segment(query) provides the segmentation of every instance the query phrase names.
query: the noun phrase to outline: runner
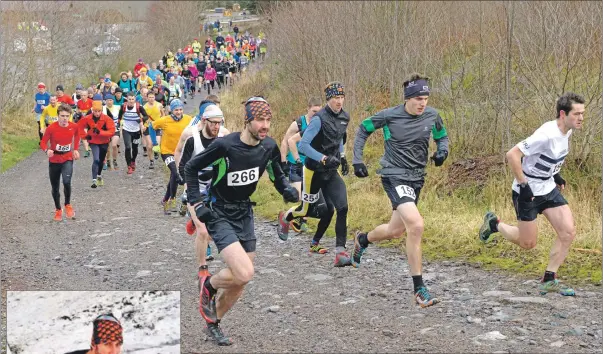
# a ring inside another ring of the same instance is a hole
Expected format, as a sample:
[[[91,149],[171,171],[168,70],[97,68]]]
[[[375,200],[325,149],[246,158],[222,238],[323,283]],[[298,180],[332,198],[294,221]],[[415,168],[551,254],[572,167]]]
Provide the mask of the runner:
[[[120,322],[112,313],[97,316],[93,322],[93,329],[90,347],[90,350],[85,349],[70,352],[65,354],[120,354],[123,346],[123,328]]]
[[[303,169],[302,203],[298,206],[279,213],[279,224],[277,231],[280,238],[284,240],[288,239],[289,223],[295,218],[304,217],[308,215],[310,205],[319,201],[321,189],[327,205],[327,210],[317,213],[321,216],[311,246],[317,246],[328,227],[336,209],[337,215],[335,227],[336,237],[336,252],[334,266],[339,267],[351,265],[350,257],[345,248],[347,233],[347,218],[348,206],[346,185],[336,169],[341,165],[343,176],[348,175],[348,165],[344,155],[344,142],[350,117],[342,108],[345,96],[343,84],[336,82],[330,82],[325,89],[327,105],[317,112],[304,132],[298,148],[306,156]]]
[[[295,149],[289,149],[289,141],[295,134],[300,133],[306,129],[312,118],[322,107],[321,99],[315,98],[311,98],[308,102],[308,109],[306,114],[299,117],[291,124],[285,134],[281,143],[281,164],[284,171],[289,170],[289,180],[294,187],[299,191],[301,200],[301,192],[303,165],[306,156],[298,153],[299,142],[295,144]],[[308,232],[307,219],[304,217],[291,221],[291,226],[295,232]],[[327,249],[317,244],[311,246],[311,252],[326,253]]]
[[[171,76],[169,79],[169,83],[167,88],[169,92],[169,101],[170,105],[172,100],[179,99],[182,95],[182,91],[181,93],[180,87],[175,81],[175,76]],[[172,112],[167,112],[170,113]]]
[[[143,133],[143,138],[148,152],[152,151],[153,147],[157,145],[156,132],[152,126],[152,122],[160,118],[166,114],[165,114],[162,104],[156,101],[155,100],[155,93],[151,91],[147,93],[148,102],[143,106],[150,119],[145,122],[145,129]],[[154,169],[155,151],[153,154],[149,153],[148,155],[149,159],[149,169]]]
[[[191,136],[186,140],[181,158],[178,165],[180,176],[184,176],[184,168],[187,162],[205,149],[218,137],[223,137],[230,132],[221,126],[224,117],[222,112],[218,106],[212,105],[203,112],[202,119],[197,125],[191,126],[184,130],[191,132]],[[206,261],[213,260],[213,258],[209,244],[210,238],[204,225],[198,230],[191,218],[186,223],[186,231],[191,235],[196,233],[195,244],[196,253],[199,266],[199,274],[204,273],[208,274]],[[205,196],[207,194],[206,190],[211,180],[212,167],[207,167],[199,175],[199,181],[201,194]],[[186,205],[186,183],[182,199],[183,204]]]
[[[113,119],[114,124],[115,128],[115,134],[111,137],[110,144],[107,155],[108,164],[110,169],[117,171],[118,169],[117,159],[118,155],[118,149],[120,137],[120,131],[119,112],[121,107],[114,104],[116,98],[112,95],[107,95],[104,97],[106,104],[103,108],[103,113]]]
[[[57,101],[60,103],[65,103],[71,106],[74,108],[76,104],[75,103],[73,99],[68,95],[65,95],[63,85],[57,85],[56,89],[56,93]]]
[[[212,94],[211,93],[211,89],[215,89],[215,83],[217,75],[217,73],[210,63],[208,63],[206,67],[206,69],[203,76],[206,84],[208,95]]]
[[[41,142],[43,134],[40,130],[40,119],[43,111],[50,102],[50,94],[46,90],[46,85],[41,81],[37,86],[38,92],[34,96],[35,103],[31,113],[35,113],[36,119],[36,129],[38,133]]]
[[[357,177],[368,177],[368,171],[363,162],[363,149],[367,139],[376,129],[384,128],[385,152],[380,162],[382,168],[378,172],[381,176],[383,187],[391,202],[393,210],[390,222],[379,226],[369,233],[357,232],[355,238],[355,246],[352,262],[354,267],[359,267],[362,256],[370,243],[400,237],[407,230],[406,249],[414,287],[415,301],[422,307],[430,306],[439,302],[437,298],[432,298],[422,279],[422,266],[421,241],[425,223],[417,208],[420,192],[424,183],[430,137],[432,136],[437,145],[437,152],[430,158],[440,167],[448,156],[448,137],[440,115],[434,108],[427,106],[430,91],[429,86],[429,78],[414,73],[404,84],[404,103],[384,110],[364,120],[357,131],[354,146],[353,166]]]
[[[58,110],[59,104],[57,98],[57,96],[53,94],[50,98],[49,104],[43,109],[39,122],[40,126],[40,132],[43,136],[45,130],[47,126],[57,121],[58,121]],[[72,121],[72,119],[69,120]]]
[[[194,38],[194,40],[191,46],[192,46],[193,53],[199,55],[199,54],[201,50],[201,44],[198,40],[198,38]]]
[[[253,97],[245,102],[245,127],[242,133],[233,133],[216,140],[205,150],[191,159],[186,165],[184,171],[188,189],[189,211],[197,228],[202,228],[204,222],[227,266],[215,275],[199,274],[200,306],[200,313],[207,323],[208,334],[220,345],[232,345],[230,339],[224,335],[220,327],[220,321],[228,310],[235,304],[242,293],[246,284],[252,279],[254,271],[253,261],[255,257],[256,241],[253,216],[252,203],[249,198],[256,188],[260,177],[270,164],[272,171],[271,178],[277,190],[287,202],[298,202],[298,193],[287,181],[280,167],[280,154],[277,143],[267,135],[269,130],[272,113],[269,104],[261,97]],[[199,183],[199,173],[212,164],[214,166],[207,204],[203,203]],[[218,288],[222,290],[217,297]]]
[[[106,157],[110,142],[116,131],[115,125],[113,119],[103,113],[102,99],[96,96],[92,106],[92,112],[84,117],[77,123],[80,131],[80,136],[88,141],[93,156],[92,173],[92,183],[91,188],[96,188],[105,185],[101,175],[103,168],[103,162]]]
[[[79,83],[77,83],[75,88],[75,92],[71,97],[75,105],[77,105],[77,103],[81,98],[81,93],[84,89],[83,85]]]
[[[136,81],[130,78],[127,72],[121,72],[120,75],[120,80],[118,83],[118,87],[121,88],[121,89],[124,94],[128,94],[129,92],[136,91]]]
[[[45,151],[49,159],[49,176],[52,189],[52,195],[55,205],[55,210],[54,221],[63,221],[62,216],[63,212],[60,202],[60,182],[62,176],[64,191],[66,217],[70,219],[75,218],[75,213],[71,204],[71,179],[73,171],[73,160],[79,160],[79,133],[78,126],[74,123],[69,121],[73,109],[68,104],[61,104],[58,108],[58,121],[50,125],[45,131],[40,143],[41,149]]]
[[[80,118],[88,114],[88,112],[92,107],[92,99],[89,98],[90,94],[88,90],[82,90],[80,94],[80,99],[77,103],[77,118],[74,117],[74,122],[78,122]],[[90,148],[87,140],[83,140],[84,150],[85,148],[84,157],[86,158],[90,156]]]
[[[576,229],[572,213],[567,202],[561,193],[565,188],[566,182],[560,174],[560,169],[569,151],[569,139],[574,129],[581,129],[585,111],[585,99],[578,94],[567,92],[556,101],[556,120],[545,123],[530,136],[509,150],[506,155],[511,170],[515,178],[512,187],[512,197],[519,226],[512,226],[503,222],[492,212],[487,213],[479,232],[480,241],[488,242],[493,233],[500,232],[504,238],[525,249],[533,249],[536,245],[538,232],[537,219],[538,214],[544,214],[557,234],[557,238],[550,252],[549,261],[538,289],[542,296],[550,292],[558,292],[566,296],[576,295],[574,289],[561,285],[557,279],[556,273],[565,260],[576,234]]]
[[[163,133],[161,141],[160,150],[162,159],[166,165],[170,170],[170,177],[162,203],[164,212],[167,216],[176,206],[175,196],[177,192],[178,184],[184,184],[184,182],[178,173],[178,169],[174,157],[174,152],[178,143],[178,140],[183,131],[188,125],[193,117],[183,113],[184,105],[179,99],[174,99],[170,104],[170,115],[162,117],[152,123],[153,129],[162,129]]]
[[[127,96],[127,102],[121,106],[118,119],[121,122],[123,118],[122,134],[125,146],[125,159],[128,167],[127,174],[130,175],[135,171],[136,165],[136,159],[138,152],[138,146],[141,141],[141,133],[144,129],[143,123],[148,119],[148,115],[142,106],[136,101],[136,97],[134,92],[130,91]]]

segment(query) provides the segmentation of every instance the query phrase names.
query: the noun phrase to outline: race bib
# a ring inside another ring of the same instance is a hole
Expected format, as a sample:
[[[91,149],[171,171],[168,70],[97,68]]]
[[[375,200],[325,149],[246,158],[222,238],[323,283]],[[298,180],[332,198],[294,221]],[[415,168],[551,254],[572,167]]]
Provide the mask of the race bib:
[[[241,186],[250,184],[258,181],[259,177],[259,167],[255,167],[250,169],[246,170],[230,172],[227,175],[227,186]]]
[[[58,120],[58,116],[49,116],[48,118],[47,116],[47,121],[51,123],[57,122]]]
[[[218,75],[223,75],[223,72],[222,71],[218,71],[217,74]]]
[[[141,140],[140,138],[136,139],[133,139],[132,142],[134,144],[140,144]]]
[[[171,163],[175,162],[175,160],[173,156],[170,156],[166,158],[164,162],[165,162],[166,166],[167,166]]]
[[[302,193],[302,201],[308,203],[314,203],[319,200],[319,193],[314,194],[310,194],[303,192]]]
[[[71,144],[63,145],[57,144],[55,148],[55,151],[60,152],[66,152],[71,151]]]
[[[416,195],[414,189],[409,186],[405,185],[400,185],[396,187],[395,188],[400,198],[406,197],[410,198],[414,201],[416,199]]]

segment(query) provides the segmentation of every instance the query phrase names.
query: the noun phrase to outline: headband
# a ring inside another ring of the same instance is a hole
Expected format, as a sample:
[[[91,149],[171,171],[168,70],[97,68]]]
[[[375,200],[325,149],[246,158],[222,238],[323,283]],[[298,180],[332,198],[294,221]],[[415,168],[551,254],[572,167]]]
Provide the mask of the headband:
[[[429,96],[430,92],[429,86],[427,80],[423,79],[418,80],[409,82],[404,89],[404,99],[408,99],[419,96]]]
[[[105,343],[118,342],[119,344],[123,344],[123,329],[120,322],[111,314],[98,316],[93,323],[93,334],[91,344],[92,347],[101,343]]]
[[[325,91],[326,99],[327,101],[332,98],[336,96],[345,96],[344,89],[343,85],[340,83],[333,83],[326,86]]]
[[[253,120],[259,117],[266,116],[271,118],[272,114],[270,106],[266,100],[262,97],[250,97],[245,103],[245,120],[248,121]]]

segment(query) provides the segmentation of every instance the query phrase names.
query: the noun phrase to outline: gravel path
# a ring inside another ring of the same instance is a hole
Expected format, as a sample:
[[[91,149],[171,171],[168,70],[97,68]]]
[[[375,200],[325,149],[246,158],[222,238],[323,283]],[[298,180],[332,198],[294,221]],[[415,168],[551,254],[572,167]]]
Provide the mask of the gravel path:
[[[212,352],[513,352],[601,352],[601,319],[598,314],[603,304],[600,287],[588,286],[578,289],[576,298],[556,295],[539,296],[536,291],[537,280],[482,270],[460,262],[424,263],[424,278],[431,291],[443,302],[431,308],[419,309],[412,301],[412,284],[405,256],[395,249],[370,247],[360,269],[332,267],[333,255],[308,255],[309,235],[297,235],[286,242],[279,241],[272,221],[256,220],[257,246],[256,274],[240,301],[224,319],[223,329],[236,343],[230,347],[218,347],[204,338],[199,312],[193,240],[184,231],[184,219],[178,215],[164,216],[159,203],[165,190],[165,169],[147,170],[148,164],[140,153],[135,174],[127,177],[124,170],[103,172],[106,185],[95,190],[89,187],[90,157],[76,162],[73,181],[73,201],[78,219],[59,223],[51,222],[53,206],[47,174],[47,159],[40,151],[0,176],[0,218],[2,225],[2,290],[181,290],[181,347],[183,353]],[[209,267],[214,273],[223,265],[218,257]],[[186,106],[188,112],[198,106],[198,98]],[[326,246],[334,247],[334,240],[329,239]]]

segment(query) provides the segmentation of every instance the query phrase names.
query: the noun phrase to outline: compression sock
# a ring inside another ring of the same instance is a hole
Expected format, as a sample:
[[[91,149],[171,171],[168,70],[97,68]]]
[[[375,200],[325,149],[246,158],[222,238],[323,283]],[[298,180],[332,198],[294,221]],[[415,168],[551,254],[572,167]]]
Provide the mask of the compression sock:
[[[425,286],[422,279],[422,275],[414,275],[416,276],[412,276],[413,281],[414,291],[416,293],[420,287],[425,287]]]
[[[490,223],[490,228],[492,232],[498,232],[498,224],[500,223],[500,219],[498,218],[494,219],[496,220],[491,220]]]
[[[358,237],[358,241],[361,247],[366,248],[367,248],[369,244],[371,244],[372,243],[368,241],[368,234],[366,233],[360,233]]]
[[[555,280],[555,272],[547,271],[545,271],[543,279],[543,282],[551,281]]]

